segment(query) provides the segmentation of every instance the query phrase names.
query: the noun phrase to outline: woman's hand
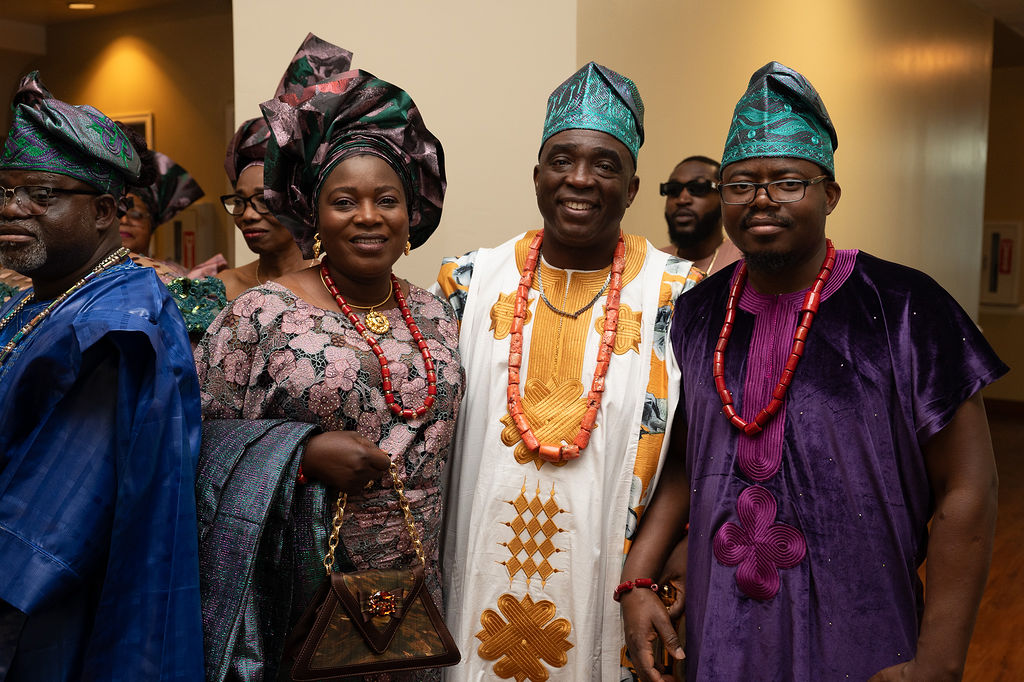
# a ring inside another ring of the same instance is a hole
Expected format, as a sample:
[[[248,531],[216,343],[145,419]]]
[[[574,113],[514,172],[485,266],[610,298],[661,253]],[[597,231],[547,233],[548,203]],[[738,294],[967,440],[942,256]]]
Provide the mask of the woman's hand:
[[[307,441],[302,461],[303,473],[331,488],[347,493],[359,493],[368,483],[378,481],[383,473],[388,470],[391,462],[390,456],[366,438],[353,431],[331,431],[315,435]]]

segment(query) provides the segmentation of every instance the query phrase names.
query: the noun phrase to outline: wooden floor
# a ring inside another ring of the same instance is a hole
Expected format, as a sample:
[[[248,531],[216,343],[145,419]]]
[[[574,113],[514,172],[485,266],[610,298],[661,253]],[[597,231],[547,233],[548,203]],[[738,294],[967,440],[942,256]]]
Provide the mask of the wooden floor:
[[[964,679],[973,682],[1017,681],[1024,680],[1024,407],[1005,403],[988,404],[989,419],[999,472],[999,513],[990,575],[969,651]]]

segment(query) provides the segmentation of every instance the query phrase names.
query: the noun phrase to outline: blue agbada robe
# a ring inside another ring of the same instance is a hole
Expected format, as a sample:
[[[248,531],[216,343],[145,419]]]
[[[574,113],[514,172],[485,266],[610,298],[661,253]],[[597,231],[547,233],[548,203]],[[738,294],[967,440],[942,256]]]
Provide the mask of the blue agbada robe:
[[[194,479],[201,434],[198,385],[185,326],[169,294],[152,270],[129,263],[112,267],[71,296],[21,342],[0,369],[0,669],[0,681],[95,680],[201,680],[204,672],[199,596]],[[48,303],[32,303],[0,333],[1,345]],[[19,295],[0,308],[1,317],[23,297]]]

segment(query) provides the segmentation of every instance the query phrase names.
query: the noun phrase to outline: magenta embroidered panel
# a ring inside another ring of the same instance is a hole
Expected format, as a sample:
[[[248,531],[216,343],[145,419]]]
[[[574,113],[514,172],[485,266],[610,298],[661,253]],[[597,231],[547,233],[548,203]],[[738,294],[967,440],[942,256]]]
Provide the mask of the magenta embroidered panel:
[[[807,290],[779,295],[761,294],[748,284],[742,292],[738,307],[756,316],[750,347],[748,351],[741,406],[741,416],[748,421],[753,421],[760,409],[770,401],[791,349],[793,336],[799,321],[799,311]],[[751,436],[741,433],[737,441],[737,458],[743,473],[754,481],[763,482],[773,477],[780,468],[783,450],[785,417],[787,400],[777,415],[759,435]],[[841,250],[837,252],[835,266],[822,292],[822,302],[826,301],[852,273],[857,254],[857,250]],[[800,372],[799,365],[795,376],[798,381]]]
[[[716,559],[724,566],[737,566],[736,581],[742,592],[756,599],[769,600],[778,593],[780,585],[779,569],[797,566],[806,554],[806,542],[802,532],[791,526],[775,522],[778,504],[770,491],[754,484],[740,493],[736,508],[740,523],[726,522],[716,532],[713,549]],[[746,365],[740,414],[745,420],[752,421],[762,407],[769,402],[789,354],[806,290],[782,295],[762,295],[749,285],[743,289],[738,308],[756,316]],[[752,436],[739,432],[737,438],[737,462],[742,473],[756,483],[766,482],[779,473],[782,463],[786,409],[785,405],[759,434]],[[822,292],[822,301],[828,299],[853,272],[857,250],[841,250],[837,252],[835,266]],[[799,381],[800,369],[798,365],[795,378]]]
[[[758,600],[770,600],[778,593],[780,586],[779,568],[792,568],[800,563],[806,554],[806,540],[798,529],[783,523],[776,523],[777,503],[772,494],[763,487],[755,485],[747,488],[740,493],[737,504],[737,513],[741,523],[726,522],[719,529],[714,538],[713,551],[718,561],[725,566],[738,565],[736,580],[739,587],[744,593]]]

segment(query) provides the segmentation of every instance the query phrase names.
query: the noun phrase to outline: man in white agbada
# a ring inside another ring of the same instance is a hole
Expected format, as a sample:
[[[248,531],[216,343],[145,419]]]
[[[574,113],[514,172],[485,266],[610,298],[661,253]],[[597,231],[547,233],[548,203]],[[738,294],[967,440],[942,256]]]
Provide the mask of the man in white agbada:
[[[692,284],[689,262],[667,256],[641,237],[620,233],[620,220],[637,193],[636,156],[643,139],[643,104],[633,81],[592,62],[559,86],[550,96],[534,182],[544,230],[526,232],[493,249],[482,249],[443,263],[436,288],[449,298],[461,319],[460,349],[469,381],[458,423],[448,499],[444,567],[448,622],[464,660],[446,673],[448,679],[611,680],[630,678],[621,665],[623,638],[619,606],[612,600],[624,554],[660,469],[663,437],[677,403],[678,377],[667,377],[665,361],[667,327],[675,298]]]

